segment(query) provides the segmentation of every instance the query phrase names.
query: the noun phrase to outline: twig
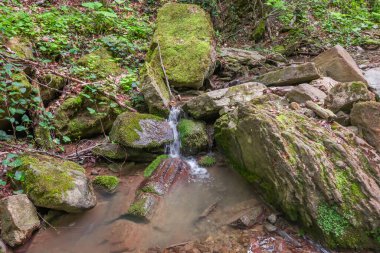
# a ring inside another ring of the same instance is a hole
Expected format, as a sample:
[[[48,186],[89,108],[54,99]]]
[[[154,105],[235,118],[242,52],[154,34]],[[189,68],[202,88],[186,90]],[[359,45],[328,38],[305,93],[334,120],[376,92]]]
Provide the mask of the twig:
[[[165,81],[169,92],[170,97],[172,97],[172,93],[170,87],[168,79],[166,72],[166,70],[164,66],[162,57],[161,52],[160,46],[158,40],[157,43],[158,50],[160,61],[161,67],[163,71],[165,77]]]
[[[39,150],[28,148],[24,148],[20,146],[16,145],[9,144],[4,142],[0,142],[0,146],[3,146],[17,149],[32,153],[38,153],[53,156],[62,159],[67,159],[64,157],[50,152]]]
[[[56,231],[58,233],[60,232],[52,225],[47,221],[37,212],[37,214],[43,221],[44,222],[50,227]]]
[[[79,157],[79,155],[87,152],[92,150],[94,148],[101,145],[99,142],[98,144],[96,144],[94,145],[79,151],[76,150],[75,152],[68,155],[67,154],[66,158],[76,157],[75,156]]]
[[[166,249],[175,248],[173,247],[182,246],[190,243],[193,241],[188,241],[184,242],[175,244],[173,244],[165,248]]]

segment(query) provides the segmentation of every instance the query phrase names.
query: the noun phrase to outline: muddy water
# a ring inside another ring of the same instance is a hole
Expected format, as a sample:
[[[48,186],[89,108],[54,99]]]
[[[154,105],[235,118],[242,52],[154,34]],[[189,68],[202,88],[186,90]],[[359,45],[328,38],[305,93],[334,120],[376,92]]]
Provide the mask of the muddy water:
[[[135,190],[143,179],[140,173],[123,177],[117,192],[113,195],[105,195],[98,192],[98,206],[82,214],[66,214],[52,222],[53,228],[47,228],[38,232],[29,245],[16,251],[17,252],[37,253],[88,252],[94,253],[117,252],[134,252],[157,246],[162,248],[174,244],[205,237],[212,234],[221,227],[215,223],[209,225],[207,219],[201,223],[197,222],[200,215],[212,204],[217,204],[217,209],[222,210],[246,200],[260,201],[256,199],[252,189],[243,179],[221,160],[215,167],[207,169],[207,176],[203,175],[199,177],[195,176],[188,182],[174,188],[162,201],[152,220],[149,224],[136,223],[127,219],[123,216],[126,212],[135,195]],[[221,225],[226,217],[221,216],[215,218]]]

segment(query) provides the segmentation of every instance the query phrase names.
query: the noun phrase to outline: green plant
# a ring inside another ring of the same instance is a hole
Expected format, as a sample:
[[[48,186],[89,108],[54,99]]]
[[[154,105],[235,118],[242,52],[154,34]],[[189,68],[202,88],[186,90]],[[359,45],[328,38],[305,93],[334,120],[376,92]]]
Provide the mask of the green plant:
[[[198,160],[199,165],[206,167],[210,167],[214,165],[216,162],[216,160],[214,156],[206,155],[207,156],[202,156],[199,160],[199,162]]]
[[[135,73],[131,73],[125,76],[120,79],[120,87],[121,87],[123,91],[128,92],[132,90],[133,86],[137,87],[139,83],[138,80],[137,75]]]
[[[349,226],[349,222],[341,215],[337,212],[335,208],[323,203],[318,206],[318,219],[317,221],[319,226],[326,234],[330,234],[338,238],[343,236]]]

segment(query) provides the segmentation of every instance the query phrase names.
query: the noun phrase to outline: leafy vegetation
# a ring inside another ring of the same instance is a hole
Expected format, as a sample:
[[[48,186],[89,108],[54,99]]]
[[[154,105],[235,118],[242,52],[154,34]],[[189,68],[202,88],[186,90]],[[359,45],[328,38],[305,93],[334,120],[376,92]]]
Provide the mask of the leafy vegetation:
[[[199,165],[206,167],[210,167],[214,165],[216,162],[216,161],[215,157],[210,155],[205,155],[207,156],[202,156],[199,160],[199,162],[198,160]]]

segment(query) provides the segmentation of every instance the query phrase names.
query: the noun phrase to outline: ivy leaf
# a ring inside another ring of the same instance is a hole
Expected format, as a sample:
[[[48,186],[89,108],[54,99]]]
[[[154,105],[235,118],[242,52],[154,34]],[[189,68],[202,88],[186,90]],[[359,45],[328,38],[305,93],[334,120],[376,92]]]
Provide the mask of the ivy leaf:
[[[82,6],[87,8],[95,10],[100,8],[104,5],[102,3],[98,2],[84,2],[86,3],[82,3]]]
[[[97,112],[95,110],[89,107],[87,107],[87,109],[91,115],[95,114]]]
[[[1,179],[0,180],[0,186],[5,186],[7,184],[6,181],[5,181]]]
[[[7,166],[14,168],[21,166],[23,164],[21,159],[16,159],[12,162],[8,164],[10,165]]]
[[[72,141],[71,140],[68,136],[67,136],[63,136],[63,142],[67,143]]]
[[[14,177],[15,180],[20,181],[21,181],[21,182],[25,180],[25,173],[22,171],[16,171]]]
[[[16,127],[16,131],[20,132],[23,131],[27,130],[27,128],[25,126],[21,125],[17,126]]]

